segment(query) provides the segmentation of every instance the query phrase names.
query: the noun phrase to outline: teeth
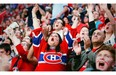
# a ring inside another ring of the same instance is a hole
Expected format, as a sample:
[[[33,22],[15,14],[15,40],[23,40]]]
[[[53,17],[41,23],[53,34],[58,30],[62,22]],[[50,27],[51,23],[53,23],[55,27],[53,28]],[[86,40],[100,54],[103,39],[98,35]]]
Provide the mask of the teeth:
[[[102,64],[100,61],[99,66],[104,66],[104,65],[103,61]]]

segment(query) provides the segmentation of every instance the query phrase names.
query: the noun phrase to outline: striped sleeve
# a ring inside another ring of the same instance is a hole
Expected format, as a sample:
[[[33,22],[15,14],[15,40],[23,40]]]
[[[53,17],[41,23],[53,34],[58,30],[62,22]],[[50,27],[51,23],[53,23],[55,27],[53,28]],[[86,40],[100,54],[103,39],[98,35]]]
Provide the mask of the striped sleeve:
[[[65,37],[65,39],[68,45],[68,49],[71,49],[72,47],[73,41],[72,34],[71,36],[70,32],[68,32]]]
[[[32,32],[33,37],[32,38],[33,45],[36,47],[39,47],[41,41],[43,37],[43,35],[41,31],[43,29],[40,28],[38,29],[36,29],[36,30]]]

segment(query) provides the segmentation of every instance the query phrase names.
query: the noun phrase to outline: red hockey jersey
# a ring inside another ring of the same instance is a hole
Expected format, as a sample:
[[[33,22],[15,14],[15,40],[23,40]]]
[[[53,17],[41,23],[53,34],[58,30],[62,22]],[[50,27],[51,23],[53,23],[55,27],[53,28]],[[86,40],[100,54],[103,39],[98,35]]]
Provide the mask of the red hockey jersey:
[[[33,39],[33,43],[34,53],[36,56],[38,60],[38,64],[35,70],[38,71],[62,71],[66,70],[67,56],[69,49],[70,48],[71,48],[73,40],[72,42],[72,40],[70,35],[69,35],[70,33],[68,32],[65,39],[64,39],[60,45],[60,52],[55,52],[57,51],[50,49],[52,50],[47,51],[46,48],[47,50],[47,42],[45,41],[41,32],[41,31],[40,27],[37,32],[37,29],[32,32],[33,36],[34,35]]]

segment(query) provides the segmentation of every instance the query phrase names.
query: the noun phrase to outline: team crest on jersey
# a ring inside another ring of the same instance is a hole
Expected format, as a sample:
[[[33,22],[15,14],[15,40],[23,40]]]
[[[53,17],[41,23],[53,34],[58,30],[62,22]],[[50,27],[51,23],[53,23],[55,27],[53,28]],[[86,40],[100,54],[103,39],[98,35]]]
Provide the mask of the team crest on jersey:
[[[45,53],[43,57],[44,61],[46,61],[48,63],[52,63],[53,64],[62,62],[62,58],[61,60],[62,54],[58,52],[58,53],[51,52],[47,53],[49,52]]]

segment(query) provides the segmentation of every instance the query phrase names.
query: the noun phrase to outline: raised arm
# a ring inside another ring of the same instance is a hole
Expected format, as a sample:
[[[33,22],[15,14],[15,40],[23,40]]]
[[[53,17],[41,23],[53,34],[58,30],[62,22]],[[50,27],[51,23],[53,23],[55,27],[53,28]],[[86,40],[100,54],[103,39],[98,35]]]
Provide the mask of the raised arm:
[[[79,18],[75,16],[73,16],[72,19],[73,23],[71,27],[72,28],[76,28],[77,27],[79,22]]]
[[[27,56],[27,59],[32,63],[36,65],[37,65],[38,61],[36,57],[34,56],[34,52],[33,47],[32,45]]]
[[[109,9],[107,8],[107,4],[101,4],[100,7],[103,8],[107,15],[113,27],[113,31],[114,31],[116,37],[116,30],[115,32],[116,28],[116,23],[113,16],[112,15]]]
[[[92,11],[93,9],[93,5],[92,4],[88,4],[87,13],[88,11],[89,18],[89,22],[93,21],[94,19]]]
[[[81,48],[80,43],[79,45],[76,39],[73,43],[73,49],[76,54],[76,55],[80,55],[81,53]]]
[[[61,17],[64,13],[68,11],[68,7],[66,6],[64,6],[63,10],[55,17],[57,18]]]
[[[40,28],[40,23],[38,18],[37,20],[36,12],[40,9],[38,5],[37,4],[33,7],[32,11],[32,15],[33,25],[34,29]]]
[[[8,30],[11,32],[6,34],[11,38],[11,39],[16,49],[16,50],[18,53],[22,58],[22,59],[27,60],[26,56],[27,58],[27,52],[26,52],[21,44],[20,38],[19,40],[14,33],[13,29]]]
[[[45,12],[38,4],[38,7],[39,11],[42,16],[45,16]]]

